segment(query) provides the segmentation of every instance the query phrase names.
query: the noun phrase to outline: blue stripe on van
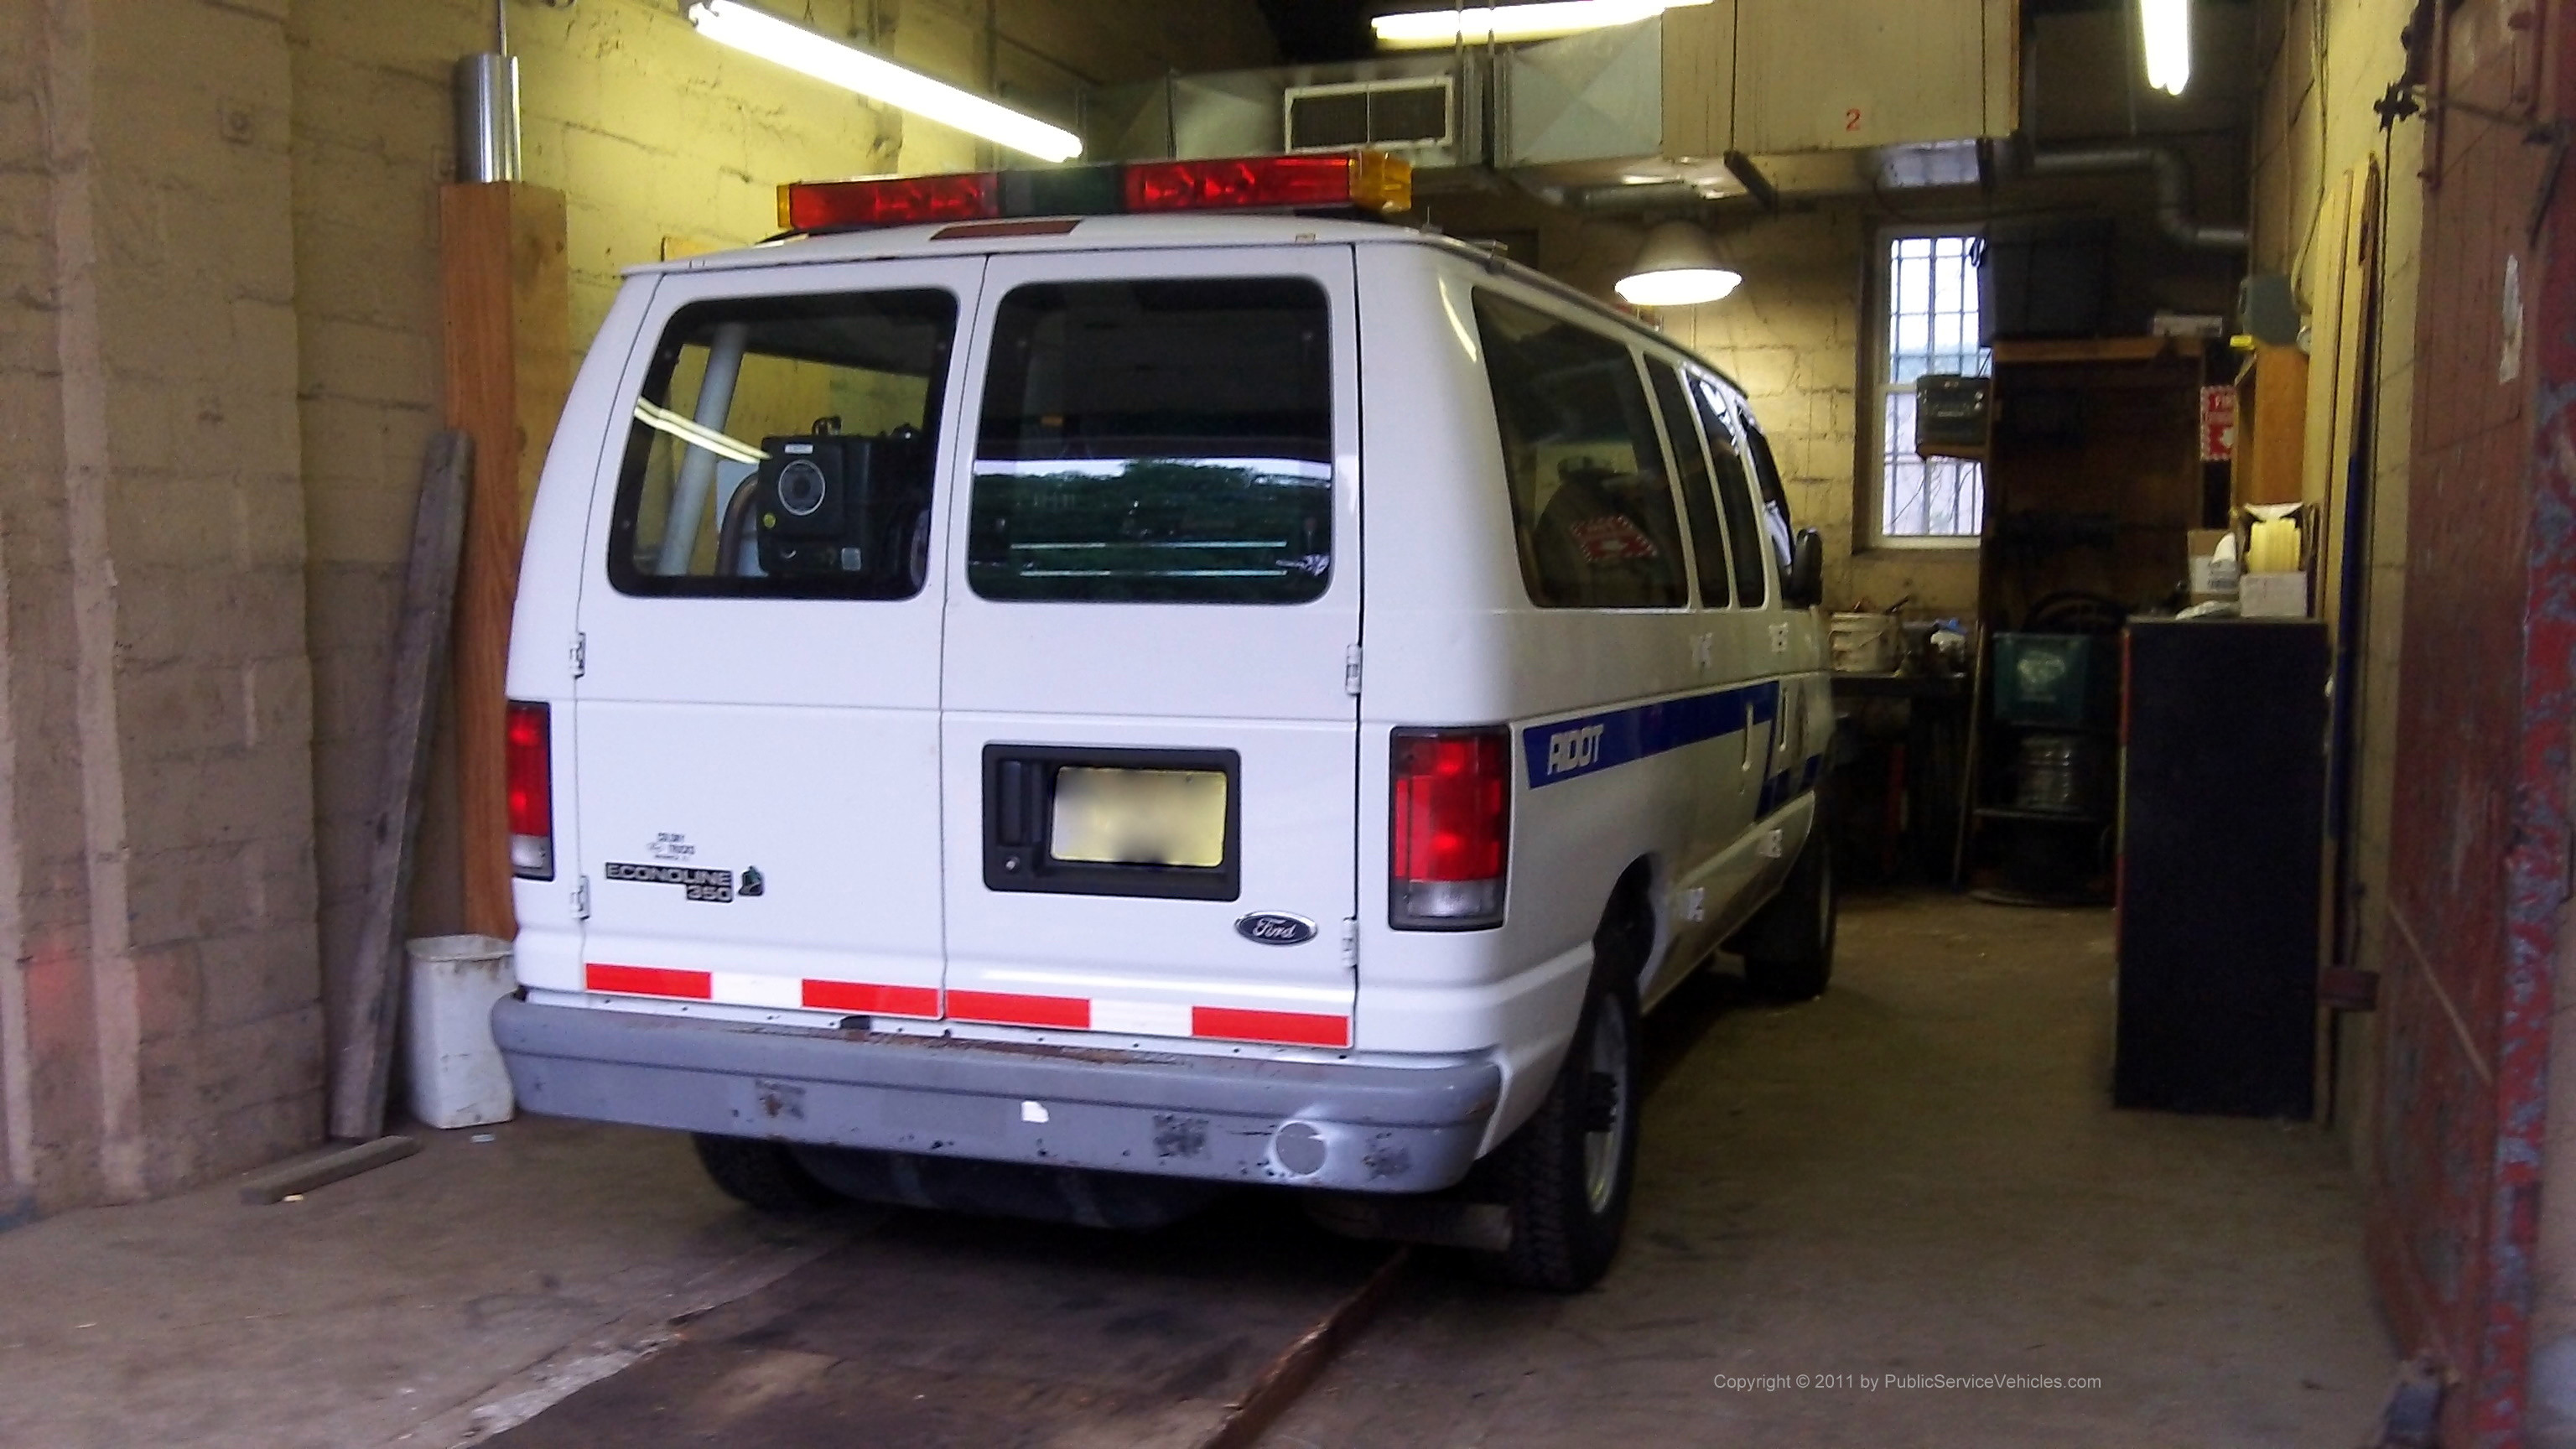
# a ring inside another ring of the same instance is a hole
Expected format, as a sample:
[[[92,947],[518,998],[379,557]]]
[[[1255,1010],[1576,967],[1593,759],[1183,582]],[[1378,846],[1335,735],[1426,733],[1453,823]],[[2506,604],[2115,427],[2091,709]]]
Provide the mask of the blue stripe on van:
[[[1814,787],[1820,774],[1823,758],[1820,753],[1807,756],[1802,767],[1781,771],[1767,777],[1757,807],[1757,818],[1764,818],[1807,793]]]
[[[1596,773],[1679,748],[1741,732],[1749,722],[1766,723],[1777,715],[1780,687],[1777,680],[1717,690],[1528,727],[1522,731],[1527,777],[1533,789]]]

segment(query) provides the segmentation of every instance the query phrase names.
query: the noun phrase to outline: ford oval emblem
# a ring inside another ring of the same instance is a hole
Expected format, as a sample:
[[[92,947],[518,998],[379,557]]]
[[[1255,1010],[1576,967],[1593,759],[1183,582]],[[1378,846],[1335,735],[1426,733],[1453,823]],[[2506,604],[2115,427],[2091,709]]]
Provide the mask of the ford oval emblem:
[[[1318,932],[1315,923],[1298,916],[1275,912],[1255,912],[1239,918],[1235,925],[1237,932],[1248,940],[1261,944],[1283,946],[1302,944],[1314,938]]]

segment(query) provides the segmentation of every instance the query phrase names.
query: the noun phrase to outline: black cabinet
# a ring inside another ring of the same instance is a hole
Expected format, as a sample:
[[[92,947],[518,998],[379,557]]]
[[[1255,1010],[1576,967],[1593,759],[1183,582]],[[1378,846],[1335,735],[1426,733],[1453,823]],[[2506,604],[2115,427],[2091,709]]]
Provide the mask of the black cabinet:
[[[2127,692],[2119,864],[2118,983],[2114,1100],[2118,1106],[2234,1115],[2304,1117],[2312,1115],[2330,657],[2326,629],[2314,620],[2135,622],[2126,635]]]

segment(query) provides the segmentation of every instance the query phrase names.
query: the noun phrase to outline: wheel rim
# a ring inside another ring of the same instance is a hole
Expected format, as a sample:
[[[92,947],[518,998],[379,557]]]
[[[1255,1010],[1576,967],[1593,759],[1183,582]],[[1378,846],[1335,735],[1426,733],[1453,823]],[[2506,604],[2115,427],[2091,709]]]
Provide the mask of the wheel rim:
[[[1606,1212],[1617,1189],[1627,1136],[1625,1129],[1630,1109],[1629,1054],[1625,1018],[1612,1001],[1604,1000],[1596,1010],[1587,1056],[1586,1131],[1583,1144],[1587,1205],[1596,1216]]]

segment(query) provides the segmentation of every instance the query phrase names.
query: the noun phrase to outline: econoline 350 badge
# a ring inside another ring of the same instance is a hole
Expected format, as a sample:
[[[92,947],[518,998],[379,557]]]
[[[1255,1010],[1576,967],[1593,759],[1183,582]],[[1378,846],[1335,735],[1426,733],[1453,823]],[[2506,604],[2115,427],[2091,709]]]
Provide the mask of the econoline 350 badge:
[[[608,863],[604,865],[604,874],[607,881],[680,886],[689,901],[729,903],[735,899],[733,871],[664,864]]]

